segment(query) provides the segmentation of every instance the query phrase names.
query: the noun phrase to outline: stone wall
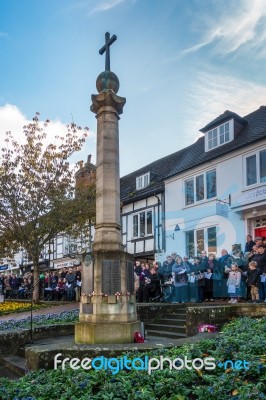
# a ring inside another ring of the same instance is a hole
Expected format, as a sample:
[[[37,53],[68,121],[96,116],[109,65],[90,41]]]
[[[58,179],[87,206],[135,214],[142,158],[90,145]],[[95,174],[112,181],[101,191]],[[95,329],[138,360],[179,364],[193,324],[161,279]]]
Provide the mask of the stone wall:
[[[29,329],[22,329],[18,330],[10,330],[5,332],[1,332],[0,337],[0,357],[7,355],[13,355],[17,353],[19,349],[25,346],[31,342],[31,335]],[[63,325],[55,325],[38,327],[34,328],[33,333],[33,341],[38,339],[49,338],[60,336],[66,336],[74,334],[74,324],[67,324]]]
[[[261,317],[266,316],[266,303],[257,304],[241,303],[233,305],[224,304],[214,305],[216,304],[208,305],[203,304],[197,305],[178,305],[174,304],[158,303],[150,304],[138,304],[137,309],[138,319],[145,323],[153,323],[157,319],[162,317],[167,314],[178,313],[178,311],[185,308],[186,310],[186,330],[187,336],[192,336],[198,334],[198,326],[201,324],[210,324],[215,325],[219,328],[234,318],[243,316],[256,317]]]

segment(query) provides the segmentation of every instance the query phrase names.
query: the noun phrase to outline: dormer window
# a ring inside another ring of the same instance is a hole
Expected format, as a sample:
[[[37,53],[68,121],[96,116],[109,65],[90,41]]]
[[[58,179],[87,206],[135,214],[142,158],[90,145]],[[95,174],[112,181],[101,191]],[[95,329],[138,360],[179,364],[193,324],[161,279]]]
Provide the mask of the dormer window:
[[[213,128],[205,133],[205,151],[209,151],[224,144],[233,140],[233,129],[234,125],[233,120],[234,119],[231,120]]]
[[[147,173],[136,178],[136,190],[140,190],[148,186],[150,182],[150,172]]]

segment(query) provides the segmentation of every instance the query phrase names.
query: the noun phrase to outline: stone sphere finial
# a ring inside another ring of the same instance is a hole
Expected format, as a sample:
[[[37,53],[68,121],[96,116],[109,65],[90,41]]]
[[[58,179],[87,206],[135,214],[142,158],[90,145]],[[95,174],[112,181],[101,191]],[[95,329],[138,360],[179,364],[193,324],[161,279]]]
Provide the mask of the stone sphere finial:
[[[98,93],[100,93],[109,89],[113,91],[116,94],[118,92],[119,88],[119,80],[115,73],[114,73],[110,71],[103,71],[98,77],[96,81],[96,86]]]

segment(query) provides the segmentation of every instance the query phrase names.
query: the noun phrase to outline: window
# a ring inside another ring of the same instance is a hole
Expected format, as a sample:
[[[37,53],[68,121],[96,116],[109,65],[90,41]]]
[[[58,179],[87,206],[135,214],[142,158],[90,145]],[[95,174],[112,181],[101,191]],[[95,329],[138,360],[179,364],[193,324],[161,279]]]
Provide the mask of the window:
[[[196,230],[196,243],[197,255],[199,255],[204,249],[204,230],[202,229],[198,230]]]
[[[233,140],[233,119],[223,124],[214,128],[206,133],[205,138],[205,151],[209,151],[230,141]]]
[[[245,158],[246,178],[246,183],[245,181],[246,186],[249,186],[255,184],[262,183],[266,182],[266,150],[263,150]]]
[[[144,188],[148,186],[150,182],[150,174],[149,172],[141,176],[136,178],[136,190],[139,190]]]
[[[194,180],[192,179],[190,180],[185,181],[185,204],[188,205],[193,204],[194,202]]]
[[[218,143],[217,138],[217,128],[214,128],[214,129],[208,132],[208,148],[211,149],[215,147],[217,147]]]
[[[200,201],[204,199],[204,175],[200,175],[196,177],[196,201]]]
[[[229,124],[228,122],[225,124],[220,126],[219,129],[219,133],[220,143],[221,145],[229,141]]]
[[[251,185],[257,183],[257,178],[256,159],[256,155],[254,155],[250,157],[247,157],[246,161],[247,173],[247,185]]]
[[[185,181],[185,206],[190,205],[196,202],[211,198],[216,197],[217,193],[216,188],[216,169],[211,171],[207,172]]]
[[[207,228],[208,252],[209,253],[216,253],[217,251],[216,233],[216,227],[209,227],[211,228]]]
[[[216,188],[216,172],[214,169],[213,171],[207,172],[206,175],[206,195],[207,199],[209,199],[215,197],[216,197],[217,193]]]
[[[216,253],[217,251],[216,227],[210,227],[202,229],[187,231],[186,234],[186,253],[190,256],[188,257],[200,256],[201,252],[205,250],[209,253]]]
[[[152,210],[145,210],[133,215],[133,237],[135,238],[147,236],[153,234],[152,217]]]

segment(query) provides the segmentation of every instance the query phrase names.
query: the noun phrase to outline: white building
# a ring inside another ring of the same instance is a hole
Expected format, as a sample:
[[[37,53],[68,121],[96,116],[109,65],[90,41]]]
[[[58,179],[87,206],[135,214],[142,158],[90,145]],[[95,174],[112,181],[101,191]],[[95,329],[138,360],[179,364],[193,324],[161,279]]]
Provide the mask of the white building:
[[[222,249],[231,250],[232,244],[239,243],[244,248],[246,234],[266,237],[266,107],[264,106],[243,118],[233,112],[227,111],[205,126],[201,131],[205,135],[190,146],[148,165],[133,173],[121,178],[122,224],[125,249],[137,258],[154,258],[163,262],[167,254],[174,251],[181,255],[196,256],[202,249],[219,255]]]
[[[222,249],[231,250],[232,244],[239,243],[244,248],[246,233],[254,236],[266,236],[266,106],[261,108],[243,118],[231,112],[227,111],[200,130],[205,134],[197,142],[187,148],[185,154],[178,156],[176,165],[165,181],[166,217],[166,248],[168,253],[174,250],[182,255],[187,254],[191,256],[198,255],[204,248],[208,253],[213,252],[219,255]],[[174,240],[169,239],[172,232]]]

